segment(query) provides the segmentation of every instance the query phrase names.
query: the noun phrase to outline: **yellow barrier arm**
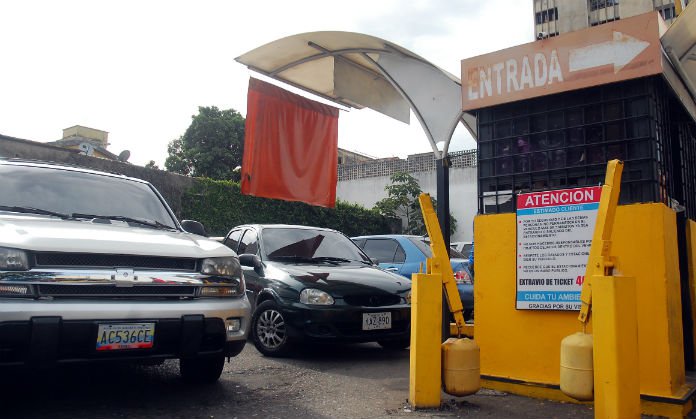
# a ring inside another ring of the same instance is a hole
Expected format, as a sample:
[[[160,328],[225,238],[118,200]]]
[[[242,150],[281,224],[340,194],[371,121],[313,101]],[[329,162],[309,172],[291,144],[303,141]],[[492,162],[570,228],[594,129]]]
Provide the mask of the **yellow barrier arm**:
[[[592,276],[609,276],[613,275],[614,261],[610,254],[611,246],[611,239],[616,209],[619,197],[621,177],[624,163],[618,160],[612,160],[608,162],[605,182],[602,188],[595,228],[589,254],[581,295],[581,307],[578,320],[584,324],[588,323],[592,299]]]
[[[453,313],[459,336],[466,323],[463,316],[463,307],[460,300],[449,258],[449,254],[445,246],[444,240],[437,216],[434,210],[429,194],[421,193],[419,197],[419,201],[424,221],[430,240],[430,244],[433,254],[432,262],[428,266],[428,274],[430,272],[441,275],[449,309]]]

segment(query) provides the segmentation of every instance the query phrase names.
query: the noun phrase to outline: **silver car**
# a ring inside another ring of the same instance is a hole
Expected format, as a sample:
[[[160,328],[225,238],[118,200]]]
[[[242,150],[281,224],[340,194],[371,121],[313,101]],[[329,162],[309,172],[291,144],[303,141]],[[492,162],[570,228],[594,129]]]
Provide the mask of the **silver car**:
[[[185,379],[195,382],[213,382],[219,378],[225,359],[237,355],[245,346],[250,320],[250,306],[246,296],[243,274],[236,254],[224,245],[207,238],[201,225],[192,221],[179,222],[162,197],[152,185],[142,180],[61,165],[0,159],[0,366],[47,366],[70,362],[140,361],[159,362],[171,358],[180,358],[180,372]]]

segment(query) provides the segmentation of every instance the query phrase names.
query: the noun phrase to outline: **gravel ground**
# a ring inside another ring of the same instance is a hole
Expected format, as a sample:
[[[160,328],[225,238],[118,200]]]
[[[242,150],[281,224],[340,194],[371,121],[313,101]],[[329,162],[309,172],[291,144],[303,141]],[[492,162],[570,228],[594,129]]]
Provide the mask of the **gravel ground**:
[[[180,418],[184,419],[249,418],[447,418],[460,417],[483,418],[590,418],[594,415],[589,407],[530,399],[488,390],[466,398],[456,398],[443,394],[443,403],[440,409],[414,411],[407,403],[409,351],[388,352],[373,344],[305,347],[292,358],[278,359],[262,357],[250,343],[240,355],[227,364],[220,381],[212,386],[189,387],[178,377],[178,363],[172,360],[155,367],[122,366],[118,367],[89,366],[73,367],[16,375],[0,374],[0,418],[73,418]]]

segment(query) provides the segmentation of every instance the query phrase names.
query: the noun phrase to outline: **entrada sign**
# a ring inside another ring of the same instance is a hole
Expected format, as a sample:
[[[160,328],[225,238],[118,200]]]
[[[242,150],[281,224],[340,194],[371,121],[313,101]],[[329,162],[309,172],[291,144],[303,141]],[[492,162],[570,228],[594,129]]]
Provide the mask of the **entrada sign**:
[[[462,60],[462,107],[464,111],[555,93],[661,73],[662,67],[657,11],[621,20],[480,56]]]

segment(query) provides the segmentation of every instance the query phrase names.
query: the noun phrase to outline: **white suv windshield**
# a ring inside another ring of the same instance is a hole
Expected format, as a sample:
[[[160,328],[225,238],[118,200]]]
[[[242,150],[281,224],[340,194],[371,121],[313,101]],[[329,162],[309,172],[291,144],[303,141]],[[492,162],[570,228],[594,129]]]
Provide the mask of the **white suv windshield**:
[[[38,209],[67,215],[80,214],[108,217],[122,217],[151,222],[175,229],[175,222],[156,193],[147,184],[120,178],[56,168],[15,165],[0,165],[0,205],[5,212],[11,208]]]

